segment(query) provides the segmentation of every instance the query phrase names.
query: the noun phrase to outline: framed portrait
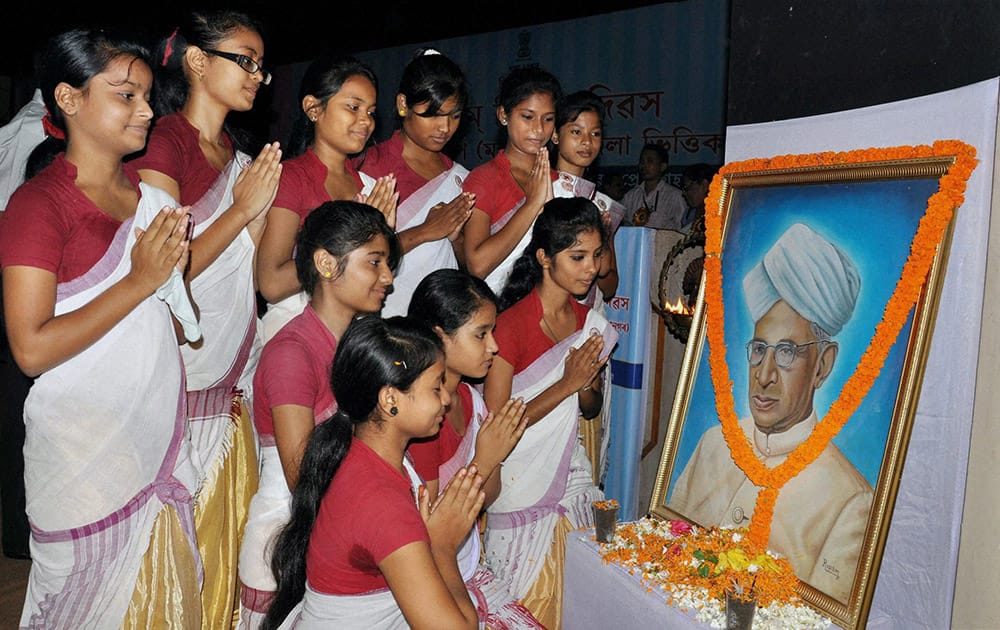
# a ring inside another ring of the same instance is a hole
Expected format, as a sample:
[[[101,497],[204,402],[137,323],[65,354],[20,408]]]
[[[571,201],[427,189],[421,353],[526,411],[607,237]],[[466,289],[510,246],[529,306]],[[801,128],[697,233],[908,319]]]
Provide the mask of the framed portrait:
[[[846,629],[865,626],[912,426],[948,254],[953,217],[975,162],[974,149],[954,140],[932,145],[778,157],[726,164],[713,181],[707,202],[704,268],[649,512],[652,517],[686,520],[702,527],[746,528],[749,539],[789,560],[799,581],[798,596]]]

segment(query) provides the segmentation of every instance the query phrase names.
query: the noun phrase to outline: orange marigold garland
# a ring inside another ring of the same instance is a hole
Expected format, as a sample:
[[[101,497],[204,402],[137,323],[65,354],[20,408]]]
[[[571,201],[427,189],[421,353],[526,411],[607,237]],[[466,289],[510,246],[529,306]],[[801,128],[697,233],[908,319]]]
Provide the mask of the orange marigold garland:
[[[735,462],[755,485],[761,488],[748,533],[748,546],[760,550],[767,549],[775,501],[782,486],[815,460],[851,417],[876,380],[892,347],[922,291],[935,255],[955,209],[963,202],[966,183],[977,162],[974,148],[955,139],[927,145],[783,156],[730,163],[722,167],[710,187],[705,206],[712,210],[706,213],[705,306],[710,369],[722,431]],[[749,440],[738,425],[732,383],[726,361],[722,283],[722,179],[725,175],[750,172],[943,156],[954,156],[955,162],[939,181],[939,190],[929,198],[927,210],[920,221],[901,274],[873,336],[856,369],[825,416],[807,440],[797,447],[780,466],[770,469],[756,456]]]

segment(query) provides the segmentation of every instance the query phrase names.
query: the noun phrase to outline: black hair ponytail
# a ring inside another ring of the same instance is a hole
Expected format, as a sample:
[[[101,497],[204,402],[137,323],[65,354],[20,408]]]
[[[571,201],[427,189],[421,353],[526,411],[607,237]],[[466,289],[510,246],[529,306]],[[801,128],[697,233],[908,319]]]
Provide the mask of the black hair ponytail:
[[[428,326],[407,318],[395,317],[385,320],[373,314],[353,321],[341,339],[331,371],[331,384],[339,409],[334,416],[317,426],[311,434],[300,465],[299,480],[292,494],[291,518],[279,534],[273,548],[271,566],[277,585],[276,593],[262,625],[262,630],[271,630],[278,627],[304,595],[306,582],[306,558],[309,540],[324,496],[350,448],[355,426],[368,422],[378,422],[378,396],[383,387],[390,386],[403,391],[408,390],[415,380],[443,354],[442,341]]]
[[[262,630],[276,629],[304,595],[306,580],[306,554],[311,533],[323,498],[333,478],[350,448],[352,437],[352,421],[346,413],[339,411],[331,417],[314,428],[306,447],[300,466],[300,476],[292,496],[290,520],[281,531],[273,546],[271,567],[277,584],[276,592],[262,625]]]

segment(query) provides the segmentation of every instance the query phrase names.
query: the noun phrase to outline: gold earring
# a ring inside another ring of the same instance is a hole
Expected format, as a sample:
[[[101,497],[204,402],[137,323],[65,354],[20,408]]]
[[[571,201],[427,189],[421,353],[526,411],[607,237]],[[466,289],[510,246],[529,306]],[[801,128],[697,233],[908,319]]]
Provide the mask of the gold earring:
[[[323,277],[328,279],[332,277],[332,272],[328,271],[327,271],[323,273]]]
[[[406,111],[404,108],[400,108],[398,111],[398,113],[400,117],[404,117],[406,115]]]

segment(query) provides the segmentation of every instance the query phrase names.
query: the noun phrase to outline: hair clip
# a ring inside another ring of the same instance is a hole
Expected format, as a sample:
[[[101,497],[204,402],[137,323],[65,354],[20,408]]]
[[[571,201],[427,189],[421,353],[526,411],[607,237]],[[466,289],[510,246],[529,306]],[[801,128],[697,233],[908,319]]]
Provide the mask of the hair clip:
[[[161,66],[166,67],[173,52],[173,43],[179,31],[179,27],[174,29],[174,30],[167,40],[165,46],[164,50],[164,54],[161,62]]]
[[[421,56],[437,55],[441,55],[443,53],[441,53],[435,49],[431,48],[427,48],[422,52]]]
[[[393,365],[397,366],[401,366],[405,369],[408,369],[405,361],[401,360],[397,361],[393,361]]]
[[[42,122],[43,129],[47,136],[60,140],[65,140],[65,132],[57,126],[53,121],[51,115],[46,107],[44,115],[41,122]]]

